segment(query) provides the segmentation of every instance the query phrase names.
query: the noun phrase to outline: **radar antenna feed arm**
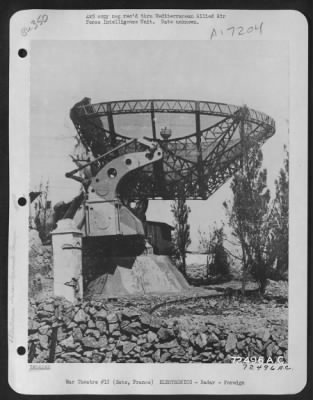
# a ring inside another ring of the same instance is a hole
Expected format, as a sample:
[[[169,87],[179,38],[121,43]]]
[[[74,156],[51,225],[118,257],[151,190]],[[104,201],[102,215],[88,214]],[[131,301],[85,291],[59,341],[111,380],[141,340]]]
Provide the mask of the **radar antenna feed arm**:
[[[66,173],[65,175],[67,178],[71,178],[71,179],[83,181],[83,179],[74,175],[75,174],[80,171],[94,164],[103,159],[113,152],[134,142],[137,139],[132,139],[127,142],[105,153],[93,160],[71,171]]]
[[[117,198],[117,187],[122,178],[128,173],[132,171],[143,167],[149,164],[159,161],[163,157],[163,153],[161,149],[157,147],[154,147],[152,152],[150,148],[148,151],[128,153],[116,158],[107,164],[99,171],[95,177],[91,178],[91,185],[92,189],[90,191],[94,190],[97,195],[109,201]]]
[[[77,181],[87,186],[93,181],[93,186],[101,186],[101,184],[98,184],[100,179],[106,178],[105,173],[103,170],[110,164],[112,168],[118,167],[119,171],[124,163],[122,162],[127,162],[127,167],[123,174],[124,175],[118,174],[118,181],[127,173],[133,170],[144,166],[151,163],[155,162],[159,160],[163,157],[163,153],[160,147],[157,143],[147,140],[144,138],[140,138],[136,139],[132,139],[120,145],[91,161],[87,162],[83,165],[65,174],[66,177]],[[112,161],[100,170],[95,178],[88,179],[84,179],[79,176],[75,175],[75,174],[84,169],[97,163],[101,160],[105,159],[109,155],[114,152],[135,142],[140,143],[148,148],[148,150],[144,152],[139,152],[129,153],[127,159],[123,156],[119,157]],[[110,174],[110,179],[115,178],[112,174]],[[116,160],[120,160],[121,165],[117,165],[120,163]],[[157,156],[154,156],[156,152]]]

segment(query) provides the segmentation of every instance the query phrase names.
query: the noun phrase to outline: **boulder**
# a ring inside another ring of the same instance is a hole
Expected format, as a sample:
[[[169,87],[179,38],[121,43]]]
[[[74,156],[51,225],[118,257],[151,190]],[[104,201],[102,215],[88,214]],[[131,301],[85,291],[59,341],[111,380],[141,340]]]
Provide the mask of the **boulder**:
[[[150,329],[154,331],[158,331],[161,327],[161,321],[160,319],[155,317],[151,317],[149,324]]]
[[[271,335],[269,329],[265,328],[261,328],[255,332],[255,336],[260,339],[264,342],[267,342],[269,339]]]
[[[101,320],[100,321],[96,321],[95,323],[96,329],[98,329],[100,333],[101,334],[107,331],[107,329],[106,322]]]
[[[83,323],[87,321],[88,317],[86,313],[81,309],[79,309],[77,313],[76,313],[74,317],[74,321],[78,323]]]
[[[81,329],[79,327],[75,327],[77,328],[74,328],[73,333],[73,337],[74,341],[80,341],[82,339],[83,335]]]
[[[237,338],[235,334],[231,332],[228,336],[227,339],[225,347],[225,351],[228,353],[236,348],[237,340]]]
[[[68,349],[74,349],[76,348],[78,344],[74,342],[74,339],[72,335],[67,338],[61,341],[60,344],[63,348]]]
[[[122,319],[126,319],[131,320],[135,319],[140,316],[140,312],[137,311],[133,309],[125,309],[124,311],[123,309],[121,316],[122,314]]]
[[[53,303],[52,305],[51,303],[49,304],[44,304],[43,309],[43,310],[48,312],[50,313],[54,313],[55,308]]]
[[[207,335],[204,333],[200,332],[197,336],[195,340],[195,344],[198,348],[203,349],[204,349],[207,344]]]
[[[96,338],[97,340],[100,336],[100,334],[99,330],[95,329],[88,329],[85,331],[85,335],[88,336],[92,336]]]
[[[171,356],[172,355],[168,352],[166,352],[162,354],[160,358],[160,362],[163,363],[167,361]]]
[[[40,346],[44,349],[48,349],[49,345],[48,343],[49,339],[50,338],[46,335],[39,335],[39,340]]]
[[[50,330],[50,325],[44,324],[46,325],[41,326],[38,328],[38,332],[43,335],[47,335],[49,330]]]
[[[178,333],[178,339],[180,343],[183,347],[188,347],[189,343],[189,338],[190,336],[186,331],[182,330]]]
[[[82,342],[83,346],[87,348],[91,348],[96,349],[99,347],[98,341],[94,337],[90,336],[85,336],[87,337],[83,337]]]
[[[29,320],[28,327],[28,329],[29,333],[33,333],[37,331],[39,326],[39,324],[36,320],[32,319],[33,320]]]
[[[109,326],[109,331],[112,335],[112,333],[118,331],[119,329],[119,324],[117,323],[110,323]]]
[[[161,352],[160,348],[159,350],[158,348],[153,354],[153,356],[152,357],[155,362],[160,362]]]
[[[286,350],[288,349],[288,340],[284,340],[282,341],[278,344],[281,349]]]
[[[146,313],[144,313],[140,315],[139,318],[140,321],[143,326],[147,326],[147,328],[150,324],[152,319],[150,315]]]
[[[114,324],[118,323],[118,317],[116,313],[111,313],[107,315],[106,318],[107,322],[110,324]]]
[[[132,342],[125,342],[123,345],[123,354],[127,354],[133,350],[135,348],[136,344]]]
[[[158,337],[157,334],[151,331],[150,330],[147,334],[147,339],[149,343],[153,343],[153,342],[157,341]]]
[[[142,332],[142,328],[140,323],[138,322],[131,322],[125,326],[121,325],[121,332],[125,333],[129,335],[133,335],[137,336],[141,334]]]
[[[157,332],[157,335],[160,341],[163,342],[168,341],[174,338],[175,336],[173,330],[171,329],[161,327]]]
[[[95,319],[98,320],[105,320],[107,317],[107,311],[103,309],[101,309],[101,310],[97,312],[95,308],[92,308],[92,312],[91,315],[95,315]]]
[[[162,343],[158,343],[154,346],[157,348],[162,349],[168,349],[174,347],[179,346],[179,345],[176,339],[175,339],[170,342]]]
[[[90,328],[91,329],[96,327],[95,323],[90,319],[87,324],[88,328]]]
[[[210,333],[207,337],[207,343],[210,344],[216,343],[219,342],[219,339],[215,333]]]

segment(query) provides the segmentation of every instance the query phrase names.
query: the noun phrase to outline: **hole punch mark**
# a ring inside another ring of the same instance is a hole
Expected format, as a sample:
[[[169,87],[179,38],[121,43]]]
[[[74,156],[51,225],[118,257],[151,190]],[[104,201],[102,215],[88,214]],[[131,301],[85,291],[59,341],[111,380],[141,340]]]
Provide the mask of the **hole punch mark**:
[[[26,54],[28,54],[26,49],[21,48],[21,49],[18,50],[18,53],[19,57],[24,58],[28,55]]]
[[[25,197],[20,197],[18,200],[18,204],[21,206],[25,206],[27,202]]]
[[[17,349],[17,351],[18,355],[22,355],[21,356],[25,354],[26,352],[26,350],[24,346],[19,346]]]

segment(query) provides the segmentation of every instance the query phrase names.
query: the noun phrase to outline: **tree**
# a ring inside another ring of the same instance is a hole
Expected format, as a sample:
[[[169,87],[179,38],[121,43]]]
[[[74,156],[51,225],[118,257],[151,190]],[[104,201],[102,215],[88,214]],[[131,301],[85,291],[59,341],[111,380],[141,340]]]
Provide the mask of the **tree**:
[[[270,201],[270,192],[267,186],[267,170],[262,168],[263,155],[261,150],[258,150],[254,145],[244,157],[243,166],[240,171],[236,173],[231,184],[231,188],[233,193],[233,202],[224,202],[224,206],[228,215],[230,224],[232,228],[234,237],[238,240],[241,249],[242,273],[242,292],[244,295],[247,278],[250,272],[259,284],[260,293],[264,293],[269,269],[273,261],[271,253],[268,249],[270,244],[269,234],[271,229],[270,216],[271,212]]]
[[[45,244],[49,239],[52,226],[50,221],[52,216],[52,211],[51,202],[49,199],[49,180],[46,180],[45,188],[42,182],[40,183],[38,192],[40,193],[34,205],[34,213],[33,217],[35,226],[38,231],[40,239]]]
[[[221,275],[224,277],[228,277],[230,272],[230,266],[228,260],[228,255],[227,251],[224,246],[224,241],[225,237],[224,230],[223,226],[219,228],[215,226],[212,233],[208,235],[204,233],[199,231],[200,237],[199,241],[201,252],[207,253],[212,255],[212,261],[210,271],[213,275]]]
[[[187,205],[185,199],[177,199],[172,203],[171,208],[174,218],[174,246],[176,253],[177,257],[181,264],[182,273],[186,276],[186,253],[187,249],[191,242],[190,235],[190,226],[188,223],[188,217],[191,210]]]
[[[284,149],[285,151],[285,158],[283,162],[283,168],[280,169],[279,175],[275,182],[275,196],[272,215],[274,223],[273,223],[271,248],[273,257],[276,261],[276,274],[279,279],[288,276],[288,253],[289,245],[288,241],[289,237],[289,155],[285,145]]]

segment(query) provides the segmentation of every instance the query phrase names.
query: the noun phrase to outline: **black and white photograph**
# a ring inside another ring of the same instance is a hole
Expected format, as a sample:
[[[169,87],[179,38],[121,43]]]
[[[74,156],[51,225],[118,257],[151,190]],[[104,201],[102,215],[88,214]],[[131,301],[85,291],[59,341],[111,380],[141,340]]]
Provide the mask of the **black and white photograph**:
[[[165,42],[52,42],[48,44],[39,41],[32,45],[31,86],[31,145],[29,289],[29,362],[200,362],[204,363],[231,362],[232,357],[263,357],[288,362],[288,198],[289,182],[288,159],[288,46],[272,42],[208,43],[199,41]]]
[[[29,50],[29,123],[28,153],[27,232],[27,299],[27,337],[25,360],[30,370],[58,364],[110,364],[157,364],[194,365],[235,366],[241,371],[238,379],[222,375],[193,378],[192,385],[201,385],[206,390],[214,385],[244,390],[244,371],[287,373],[290,369],[290,290],[292,276],[290,258],[290,182],[289,177],[291,114],[290,44],[288,40],[218,40],[178,39],[171,35],[165,40],[151,40],[147,37],[106,39],[85,37],[78,40],[31,40]],[[152,385],[151,380],[135,375],[134,380],[116,376],[112,381],[115,386]],[[92,374],[81,374],[76,383],[90,386],[94,384]],[[267,29],[260,18],[253,28],[257,32]],[[90,13],[86,18],[93,23],[102,16]],[[64,386],[74,384],[64,375]]]

